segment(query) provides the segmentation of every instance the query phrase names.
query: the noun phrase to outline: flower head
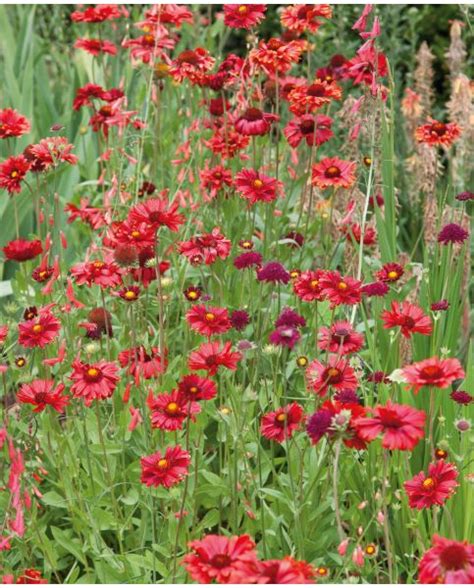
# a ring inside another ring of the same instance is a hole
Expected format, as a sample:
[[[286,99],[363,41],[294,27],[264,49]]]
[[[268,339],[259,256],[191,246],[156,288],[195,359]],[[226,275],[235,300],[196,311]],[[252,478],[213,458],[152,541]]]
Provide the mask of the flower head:
[[[20,193],[22,189],[22,182],[30,168],[30,164],[27,160],[24,155],[19,155],[10,157],[0,164],[0,188],[6,189],[11,194]]]
[[[347,360],[338,358],[338,356],[334,355],[329,357],[327,363],[316,360],[310,363],[306,371],[306,375],[309,388],[315,393],[321,396],[325,396],[330,387],[338,391],[346,389],[356,390],[358,382],[354,371]]]
[[[38,239],[34,240],[17,239],[9,242],[6,246],[2,248],[6,259],[19,262],[27,261],[36,257],[43,252],[42,242]]]
[[[258,202],[271,202],[275,200],[282,191],[283,186],[281,182],[260,173],[252,169],[244,169],[235,175],[235,184],[237,192],[251,204]]]
[[[439,233],[437,239],[439,243],[446,245],[450,243],[454,243],[461,244],[469,237],[469,232],[464,229],[461,225],[455,223],[451,223],[444,226]]]
[[[149,456],[141,457],[141,482],[147,486],[151,486],[156,487],[161,486],[169,488],[181,482],[184,477],[188,475],[188,471],[191,460],[190,454],[179,446],[167,448],[164,454],[159,451]]]
[[[422,584],[470,584],[474,583],[474,544],[470,544],[466,541],[457,541],[434,535],[432,542],[432,547],[427,550],[422,557],[419,563],[418,574],[418,582]]]
[[[182,429],[184,421],[188,418],[194,419],[194,415],[200,412],[200,407],[198,403],[189,399],[188,396],[179,390],[174,390],[169,394],[158,394],[155,398],[151,395],[147,398],[147,403],[151,413],[151,419],[152,427],[167,431],[173,431]]]
[[[358,304],[361,299],[361,283],[360,281],[350,277],[343,277],[336,271],[327,271],[321,278],[320,282],[321,292],[324,297],[330,301],[330,307],[333,308],[340,305],[351,305]]]
[[[410,338],[415,333],[426,335],[432,334],[432,322],[430,317],[424,314],[423,310],[418,306],[407,301],[399,302],[393,301],[391,304],[391,311],[384,310],[381,315],[385,329],[400,327],[402,335],[406,338]]]
[[[69,377],[73,382],[71,390],[76,398],[84,398],[86,406],[90,406],[94,400],[101,400],[111,397],[119,380],[117,367],[114,363],[101,360],[92,364],[84,363],[77,359],[72,364],[73,372]]]
[[[294,432],[299,426],[303,419],[303,409],[298,403],[294,402],[290,404],[266,414],[262,417],[260,430],[262,435],[268,439],[281,443],[286,439],[291,438]]]
[[[39,379],[22,385],[17,394],[17,400],[22,403],[27,403],[35,406],[33,412],[43,412],[48,405],[58,412],[62,413],[70,399],[62,394],[65,387],[62,383],[55,387],[53,380],[43,380]]]
[[[192,329],[200,334],[210,338],[211,336],[227,332],[232,326],[229,318],[227,309],[215,307],[207,307],[203,305],[195,305],[186,313],[186,319]]]
[[[415,132],[415,137],[418,142],[430,145],[442,145],[449,148],[459,137],[462,131],[456,123],[443,123],[432,119],[428,119],[428,123],[417,128]]]
[[[59,333],[61,325],[58,319],[51,312],[46,306],[43,310],[42,308],[35,317],[19,324],[18,327],[19,332],[18,341],[20,345],[27,348],[44,347],[56,339]]]
[[[444,389],[449,387],[454,380],[464,378],[465,374],[459,360],[453,358],[439,359],[435,356],[404,367],[402,371],[406,381],[413,390],[416,395],[423,386],[431,386]]]
[[[319,330],[318,345],[319,349],[333,353],[337,353],[341,355],[346,355],[351,353],[355,353],[361,349],[364,343],[364,338],[362,334],[356,332],[348,321],[337,321],[329,327],[323,327]]]
[[[236,370],[238,361],[243,357],[240,353],[231,351],[231,344],[228,340],[221,349],[220,342],[204,343],[195,351],[191,352],[188,363],[190,370],[202,370],[207,371],[208,375],[212,376],[216,374],[221,366],[231,370]]]
[[[237,118],[234,124],[236,131],[240,134],[249,136],[264,135],[270,132],[272,123],[279,120],[278,116],[273,114],[264,112],[257,108],[251,107],[246,110],[241,116]]]
[[[326,158],[312,167],[312,183],[321,189],[327,188],[331,186],[343,188],[348,188],[352,186],[356,179],[355,171],[356,163],[349,161],[345,161],[338,158]]]
[[[257,276],[258,281],[268,282],[273,283],[282,283],[287,284],[290,280],[290,276],[286,269],[278,262],[268,262],[258,271]]]
[[[224,24],[229,27],[234,28],[238,28],[249,29],[259,24],[264,18],[266,9],[266,5],[260,4],[224,4]]]
[[[10,108],[0,110],[0,139],[6,139],[12,137],[19,137],[29,132],[31,127],[29,121],[15,110]]]
[[[454,494],[455,488],[459,485],[457,481],[458,475],[458,471],[454,465],[443,460],[439,460],[429,465],[428,470],[428,474],[421,472],[412,479],[404,483],[404,487],[409,499],[409,504],[411,508],[421,509],[430,507],[434,505],[443,505],[446,500]]]

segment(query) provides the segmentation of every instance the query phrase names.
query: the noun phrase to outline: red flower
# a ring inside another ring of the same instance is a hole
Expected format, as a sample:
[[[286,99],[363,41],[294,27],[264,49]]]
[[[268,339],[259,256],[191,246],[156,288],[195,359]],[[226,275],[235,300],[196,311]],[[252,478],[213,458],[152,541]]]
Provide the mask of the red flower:
[[[6,189],[11,194],[16,193],[20,193],[22,188],[21,183],[30,168],[30,164],[29,163],[23,154],[10,157],[0,164],[0,188]]]
[[[208,199],[213,199],[217,194],[221,190],[232,185],[232,172],[220,165],[218,165],[211,168],[207,167],[203,170],[199,172],[201,184],[200,184],[203,191],[209,191]]]
[[[404,270],[402,266],[396,263],[388,263],[383,265],[381,270],[376,273],[377,279],[383,282],[388,282],[390,283],[398,281],[404,274]]]
[[[34,158],[36,165],[40,165],[42,170],[56,165],[60,162],[66,162],[74,166],[78,161],[78,157],[70,152],[75,147],[71,144],[69,144],[67,138],[63,137],[49,137],[41,140],[38,144],[32,145],[29,148],[29,156]]]
[[[361,299],[361,283],[360,281],[350,277],[343,277],[336,271],[328,271],[320,278],[320,286],[322,295],[330,301],[330,307],[333,308],[339,305],[353,305],[359,303]]]
[[[118,361],[123,368],[128,366],[128,372],[135,377],[142,377],[145,379],[150,379],[155,378],[165,371],[166,367],[166,359],[164,367],[161,355],[157,347],[152,347],[149,352],[143,346],[122,351],[118,355]]]
[[[362,334],[356,332],[348,321],[339,321],[328,327],[322,327],[319,332],[318,345],[319,349],[340,355],[346,355],[351,353],[355,353],[361,349],[364,343],[364,338]]]
[[[283,27],[300,34],[306,31],[316,33],[321,25],[321,22],[317,20],[317,17],[331,18],[332,14],[332,8],[327,4],[319,4],[313,5],[297,4],[292,6],[288,6],[283,9],[280,19]]]
[[[312,166],[312,184],[318,186],[321,190],[331,186],[344,188],[348,188],[352,186],[356,179],[355,170],[356,166],[356,162],[345,161],[338,158],[326,158],[317,164]]]
[[[193,265],[198,265],[203,262],[207,265],[214,263],[218,257],[223,259],[227,258],[230,253],[231,248],[231,244],[230,240],[226,239],[217,227],[210,233],[206,233],[192,238],[188,241],[179,243],[179,252],[189,259]]]
[[[415,136],[418,142],[425,143],[429,145],[442,145],[449,148],[459,137],[461,134],[461,130],[456,123],[443,123],[430,118],[429,118],[427,124],[418,127],[415,132]]]
[[[210,337],[217,334],[222,334],[229,330],[232,326],[229,319],[227,309],[224,308],[212,307],[207,308],[203,305],[195,305],[186,313],[186,318],[191,328],[195,331],[204,336]]]
[[[316,115],[309,114],[297,117],[290,121],[283,131],[291,147],[297,147],[304,138],[308,146],[318,146],[328,141],[333,135],[331,127],[333,121],[330,117],[323,115]]]
[[[44,309],[40,309],[37,316],[18,325],[19,332],[18,343],[27,348],[31,348],[38,347],[42,348],[55,340],[58,335],[61,326],[59,321],[50,311],[47,307]]]
[[[190,374],[183,377],[178,383],[178,390],[183,394],[187,401],[200,401],[213,399],[217,394],[217,389],[215,383],[207,378],[203,378],[196,374]]]
[[[96,260],[97,261],[87,262],[77,264],[71,268],[71,273],[75,279],[77,284],[80,285],[86,284],[89,286],[96,284],[102,287],[114,287],[120,285],[122,281],[119,271],[119,268],[114,264]]]
[[[15,110],[10,108],[0,110],[0,139],[5,139],[11,137],[19,137],[29,132],[31,127],[29,121]]]
[[[426,551],[419,563],[418,583],[423,584],[474,584],[474,544],[470,544],[466,541],[461,542],[434,535],[433,540],[432,547]]]
[[[291,438],[293,434],[303,419],[303,409],[298,403],[294,402],[267,414],[262,417],[260,430],[262,435],[268,439],[277,441],[281,443],[286,439]]]
[[[336,390],[341,390],[348,389],[355,390],[358,385],[357,379],[353,369],[346,360],[340,359],[336,356],[330,356],[326,365],[316,359],[310,363],[306,371],[307,382],[309,386],[314,392],[320,396],[324,396],[330,387]]]
[[[342,436],[343,442],[347,447],[362,450],[366,448],[366,443],[359,435],[357,430],[354,425],[357,418],[366,415],[366,409],[359,404],[353,402],[327,401],[315,413],[308,418],[307,425],[307,432],[313,445],[317,444],[326,433],[331,439],[336,435]]]
[[[315,579],[316,571],[311,565],[304,561],[298,561],[288,556],[280,560],[270,560],[258,562],[257,567],[258,574],[256,579],[251,582],[261,584],[313,584]],[[233,581],[237,581],[237,576],[239,579],[239,583],[250,583],[251,576],[246,578],[245,575],[236,574]]]
[[[428,468],[428,476],[423,471],[418,474],[412,479],[404,483],[404,487],[408,495],[410,507],[418,509],[428,508],[434,505],[443,505],[445,501],[454,494],[454,489],[459,485],[457,481],[458,475],[458,471],[454,464],[446,463],[443,459],[430,464]]]
[[[303,272],[297,277],[293,283],[293,289],[295,293],[301,300],[309,302],[314,300],[319,301],[323,300],[323,294],[322,296],[320,281],[324,274],[323,270],[317,270],[315,271],[307,271]]]
[[[156,35],[150,32],[136,38],[125,40],[122,43],[122,47],[130,49],[130,56],[133,62],[140,59],[144,64],[153,63],[164,56],[166,49],[170,50],[174,49],[176,42],[173,38],[169,36],[167,31],[162,27]],[[162,63],[164,75],[167,75],[169,68],[168,64]]]
[[[374,245],[377,241],[377,235],[376,230],[372,227],[367,225],[365,228],[363,238],[361,232],[361,226],[357,223],[353,223],[348,226],[343,226],[341,230],[346,235],[346,239],[349,243],[354,244],[357,246],[360,244],[362,237],[362,243],[367,246]]]
[[[278,116],[270,113],[266,113],[257,108],[251,107],[246,110],[241,116],[237,118],[234,124],[236,132],[247,136],[264,135],[270,132],[272,123],[279,120]]]
[[[70,389],[76,398],[84,398],[86,406],[90,406],[93,401],[109,398],[113,393],[119,380],[117,367],[114,363],[101,360],[93,364],[84,363],[77,359],[72,364],[73,372],[69,377],[74,382]]]
[[[231,352],[231,342],[226,342],[221,350],[220,342],[204,343],[195,351],[190,354],[188,365],[191,370],[203,370],[207,371],[210,377],[216,374],[221,365],[231,370],[236,370],[238,361],[243,357],[239,352]]]
[[[58,412],[62,413],[70,399],[62,394],[64,390],[65,386],[61,384],[54,388],[54,380],[43,380],[39,379],[31,382],[23,384],[17,394],[17,399],[19,402],[31,404],[35,406],[33,412],[37,413],[43,411],[48,405]]]
[[[223,8],[224,10],[224,24],[232,28],[238,28],[249,29],[259,24],[264,18],[266,7],[265,5],[253,4],[224,4]]]
[[[378,406],[371,410],[374,416],[370,417],[363,417],[356,419],[354,425],[360,437],[366,441],[372,441],[381,434],[383,435],[382,442],[382,446],[387,449],[394,450],[412,450],[424,436],[424,428],[426,416],[425,411],[420,411],[410,406],[397,404],[388,401],[385,406]]]
[[[138,300],[140,293],[140,288],[137,286],[127,286],[116,292],[120,297],[127,302],[134,302]]]
[[[18,577],[15,583],[18,584],[47,584],[48,580],[43,578],[40,571],[33,569],[25,569],[22,575]]]
[[[289,107],[290,111],[298,116],[306,115],[309,111],[311,113],[334,100],[340,100],[342,97],[342,89],[333,81],[316,79],[311,85],[301,84],[296,85],[288,94]]]
[[[198,47],[196,50],[186,50],[179,54],[177,58],[172,63],[169,70],[169,74],[173,76],[176,81],[181,82],[185,79],[189,79],[192,84],[202,84],[205,80],[205,73],[213,67],[215,60],[206,49]]]
[[[383,53],[379,52],[372,45],[364,46],[358,52],[355,57],[346,63],[345,71],[347,76],[352,79],[354,84],[358,84],[362,83],[366,85],[374,87],[377,78],[385,77],[388,73],[388,69],[386,57]]]
[[[116,55],[117,49],[115,45],[111,42],[107,40],[80,38],[74,43],[74,48],[78,49],[82,49],[94,56],[97,56],[101,53],[106,53],[112,55]]]
[[[168,431],[174,431],[182,428],[184,422],[188,417],[195,421],[194,415],[200,412],[201,408],[197,402],[193,402],[186,397],[187,396],[178,390],[174,390],[169,394],[160,394],[154,398],[151,394],[147,400],[148,407],[150,407],[152,427]]]
[[[209,584],[213,581],[220,583],[232,583],[232,575],[237,572],[241,575],[247,568],[250,573],[256,564],[257,560],[254,543],[248,535],[230,537],[214,535],[209,535],[200,540],[192,541],[189,545],[193,552],[184,556],[183,563],[192,579],[200,583]]]
[[[383,310],[381,317],[384,323],[384,328],[388,329],[397,327],[401,327],[401,333],[406,338],[410,338],[413,333],[419,333],[425,335],[431,334],[432,330],[432,322],[430,317],[424,314],[423,310],[418,306],[407,301],[399,302],[393,301],[391,304],[391,311]]]
[[[252,204],[259,202],[272,202],[282,193],[283,187],[282,183],[275,179],[260,173],[252,169],[244,169],[235,175],[235,184],[237,192],[244,198],[248,200]]]
[[[101,99],[104,100],[104,95],[105,91],[102,87],[96,84],[91,83],[87,83],[82,87],[77,90],[75,98],[73,102],[73,110],[79,110],[85,106],[91,107],[93,104],[91,98]]]
[[[118,5],[104,4],[98,4],[100,5],[87,7],[83,12],[76,11],[71,14],[71,19],[75,22],[98,23],[123,17],[127,18],[129,15],[128,11],[123,7]]]
[[[251,50],[249,56],[250,62],[258,68],[262,69],[267,75],[275,74],[276,72],[283,73],[287,72],[299,59],[306,47],[305,41],[291,41],[286,43],[279,39],[272,38],[268,41],[260,41],[257,48]]]
[[[137,223],[145,223],[152,226],[156,229],[160,227],[165,226],[169,229],[174,232],[178,231],[179,227],[183,224],[185,219],[181,214],[177,213],[178,207],[178,203],[172,203],[160,198],[152,198],[131,208],[129,215],[130,221]]]
[[[2,248],[6,259],[19,262],[27,261],[36,257],[43,252],[42,244],[40,240],[34,240],[30,241],[23,239],[18,239],[9,242],[6,246]]]
[[[443,389],[449,387],[455,379],[461,379],[465,377],[465,373],[459,361],[454,358],[439,359],[435,356],[404,367],[402,371],[405,378],[409,385],[413,390],[416,395],[423,386],[432,386]]]
[[[175,446],[166,448],[164,455],[159,451],[149,456],[141,458],[141,482],[149,486],[157,487],[162,486],[169,488],[179,483],[187,475],[191,459],[190,454],[179,446]]]

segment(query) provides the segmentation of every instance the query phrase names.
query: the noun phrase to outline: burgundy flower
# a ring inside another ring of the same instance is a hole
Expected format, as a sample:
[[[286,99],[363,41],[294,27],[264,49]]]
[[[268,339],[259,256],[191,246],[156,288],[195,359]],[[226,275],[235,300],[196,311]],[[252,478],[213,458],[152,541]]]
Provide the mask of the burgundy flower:
[[[468,405],[474,401],[474,397],[467,392],[462,390],[458,390],[451,392],[450,396],[452,400],[461,405]]]
[[[243,310],[236,310],[231,313],[230,317],[230,321],[232,325],[232,327],[238,331],[242,331],[249,324],[250,320],[249,314]]]
[[[462,227],[458,224],[454,223],[451,223],[444,226],[441,230],[439,234],[437,239],[439,243],[446,245],[450,243],[457,243],[461,244],[469,237],[469,233]]]
[[[276,262],[267,262],[262,269],[258,271],[257,278],[259,281],[277,283],[282,283],[287,284],[290,280],[290,274],[286,270],[280,263]]]

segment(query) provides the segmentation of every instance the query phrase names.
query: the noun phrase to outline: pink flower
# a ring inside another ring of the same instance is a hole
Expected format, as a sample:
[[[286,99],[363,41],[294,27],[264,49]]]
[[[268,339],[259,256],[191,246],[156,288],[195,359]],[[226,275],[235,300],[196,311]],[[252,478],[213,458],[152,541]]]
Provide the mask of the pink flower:
[[[263,135],[267,134],[270,130],[272,123],[279,120],[278,116],[270,113],[266,113],[257,108],[250,107],[234,122],[235,130],[239,133],[248,136]]]
[[[352,186],[356,180],[355,170],[356,166],[356,162],[347,161],[336,158],[326,158],[312,167],[312,183],[323,190],[331,186],[343,188],[348,188]]]
[[[318,345],[319,349],[328,351],[342,355],[346,355],[351,353],[355,353],[361,349],[364,343],[364,338],[362,334],[356,332],[348,321],[339,321],[328,327],[322,327],[319,332]]]
[[[443,389],[447,388],[457,379],[461,379],[465,377],[465,373],[459,361],[454,358],[438,359],[436,356],[404,367],[401,372],[416,395],[422,387],[427,387],[431,386]]]
[[[311,390],[320,396],[325,396],[331,386],[336,390],[350,389],[354,390],[358,387],[358,382],[354,371],[347,361],[336,356],[330,356],[326,364],[316,360],[310,363],[306,371],[307,382]]]
[[[37,413],[45,410],[48,405],[58,412],[62,413],[70,399],[62,394],[65,387],[62,383],[54,388],[54,380],[44,380],[38,379],[29,383],[23,384],[17,394],[17,398],[19,402],[31,404],[35,406],[33,412]]]
[[[412,479],[404,483],[404,487],[408,495],[410,507],[418,509],[428,508],[434,505],[443,505],[446,500],[454,494],[455,488],[459,485],[457,479],[459,474],[454,464],[447,463],[443,460],[439,460],[434,463],[431,463],[428,468],[428,476],[422,471]]]
[[[466,541],[461,542],[434,535],[433,540],[432,547],[426,551],[419,563],[419,569],[418,580],[420,584],[474,584],[474,545],[470,544]]]
[[[49,344],[57,338],[61,326],[59,321],[50,311],[46,306],[44,309],[40,309],[37,316],[18,325],[19,333],[18,340],[19,344],[27,348],[31,348],[38,347],[42,348]]]

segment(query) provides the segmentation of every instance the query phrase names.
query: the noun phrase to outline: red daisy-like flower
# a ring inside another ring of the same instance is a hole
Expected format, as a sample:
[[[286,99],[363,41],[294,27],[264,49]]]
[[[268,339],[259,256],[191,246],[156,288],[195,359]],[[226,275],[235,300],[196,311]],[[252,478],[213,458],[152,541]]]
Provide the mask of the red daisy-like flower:
[[[314,271],[306,271],[301,273],[293,282],[293,289],[296,295],[302,300],[307,302],[324,300],[322,295],[320,281],[324,274],[324,270],[316,270]]]
[[[360,302],[362,293],[360,281],[350,277],[343,277],[336,271],[326,271],[320,280],[321,295],[330,301],[330,307],[333,308],[339,305],[354,305]]]
[[[251,576],[247,576],[237,573],[233,575],[233,581],[241,583],[274,584],[313,584],[316,576],[317,572],[311,565],[304,561],[295,560],[289,556],[279,560],[273,560],[259,561],[257,565],[257,576],[254,580]]]
[[[275,74],[277,72],[281,74],[287,72],[299,59],[306,47],[305,41],[291,41],[287,43],[279,39],[272,38],[268,41],[260,41],[257,48],[250,51],[249,58],[251,63],[269,75]]]
[[[12,137],[19,137],[29,132],[31,127],[29,121],[15,110],[10,108],[0,110],[0,139],[4,139]]]
[[[354,330],[350,322],[346,321],[339,321],[328,327],[323,327],[319,330],[318,345],[319,349],[340,355],[345,355],[359,351],[363,347],[364,341],[364,336]]]
[[[21,155],[10,157],[0,164],[0,188],[6,189],[10,194],[19,193],[21,192],[22,188],[21,184],[30,168],[30,164],[22,153]]]
[[[194,401],[198,402],[204,400],[209,400],[215,398],[217,395],[217,390],[216,385],[212,380],[201,377],[196,374],[188,374],[182,378],[178,383],[178,389],[183,395],[187,401]]]
[[[69,401],[68,397],[62,394],[65,387],[62,383],[55,387],[53,380],[45,380],[39,379],[31,382],[23,384],[20,388],[17,394],[17,400],[22,403],[27,403],[35,406],[33,412],[37,413],[43,411],[48,405],[58,412],[62,413]]]
[[[151,486],[156,487],[161,486],[169,488],[181,482],[188,473],[191,458],[190,454],[179,446],[175,446],[166,448],[164,455],[159,451],[149,456],[141,458],[141,482],[147,486]]]
[[[190,400],[183,393],[178,390],[174,390],[169,394],[160,394],[154,398],[151,394],[147,399],[147,403],[151,413],[151,419],[152,427],[168,431],[173,431],[182,429],[184,422],[188,417],[195,421],[194,415],[200,412],[201,409],[198,403]]]
[[[149,351],[143,346],[142,346],[121,351],[118,355],[118,360],[122,368],[128,367],[129,374],[135,377],[142,377],[147,380],[157,377],[165,371],[167,363],[165,359],[164,366],[162,357],[157,347],[152,347]]]
[[[401,327],[401,333],[406,338],[410,338],[413,333],[419,333],[425,335],[431,334],[432,330],[432,322],[430,317],[424,314],[423,309],[418,306],[407,301],[400,302],[394,301],[391,304],[391,311],[387,310],[383,311],[381,317],[384,323],[384,328],[387,329]]]
[[[43,252],[42,242],[39,240],[33,240],[29,241],[24,239],[17,239],[9,242],[6,246],[2,248],[6,259],[19,262],[27,261],[35,258]]]
[[[257,556],[255,550],[255,544],[248,535],[230,537],[214,535],[207,535],[204,539],[193,541],[189,544],[192,551],[184,557],[183,563],[188,573],[192,579],[200,583],[209,584],[213,581],[223,584],[232,583],[232,576],[236,571],[240,575],[246,571],[251,573],[257,562]]]
[[[69,377],[74,382],[70,389],[76,398],[84,398],[86,406],[90,406],[94,400],[102,400],[111,397],[119,380],[117,367],[114,363],[101,360],[93,364],[84,363],[77,359],[72,364],[73,372]]]
[[[457,379],[461,379],[465,377],[465,373],[458,359],[453,358],[439,359],[435,356],[412,364],[404,367],[402,370],[403,376],[416,395],[423,386],[431,386],[443,389],[447,388]]]
[[[177,58],[172,63],[168,72],[176,81],[181,82],[185,79],[189,79],[192,84],[200,84],[204,82],[205,78],[205,73],[213,67],[215,60],[206,49],[198,47],[196,50],[186,50],[179,54]]]
[[[34,158],[36,165],[40,165],[42,169],[47,169],[55,166],[62,161],[73,165],[77,164],[78,160],[77,156],[71,153],[74,146],[68,142],[67,138],[54,136],[43,139],[37,144],[29,146],[29,156]]]
[[[369,409],[374,415],[370,417],[361,417],[355,420],[354,425],[360,437],[366,441],[372,441],[380,435],[382,435],[382,446],[387,449],[394,450],[412,450],[424,436],[424,429],[426,417],[425,412],[416,409],[410,406],[397,404],[388,401],[385,406],[378,406],[373,409]]]
[[[102,287],[114,287],[120,285],[122,281],[119,271],[119,269],[115,264],[106,262],[99,260],[87,262],[77,264],[71,268],[71,273],[75,279],[77,284],[80,285],[86,284],[89,286],[96,284]]]
[[[61,325],[59,321],[50,311],[47,307],[44,309],[40,309],[37,316],[18,325],[19,334],[18,339],[19,344],[27,348],[44,347],[52,342],[57,338]]]
[[[71,14],[71,20],[75,22],[96,23],[100,23],[109,20],[117,19],[123,17],[127,18],[129,14],[125,7],[117,5],[107,4],[99,4],[99,5],[87,7],[83,12],[79,11],[76,11]]]
[[[243,135],[232,128],[225,126],[216,130],[210,140],[203,142],[213,153],[220,155],[223,158],[233,158],[238,153],[246,148],[249,144],[250,140],[248,136]]]
[[[320,396],[325,396],[329,388],[340,390],[349,389],[354,390],[358,387],[358,382],[354,371],[347,361],[336,356],[329,356],[327,363],[323,363],[317,360],[312,361],[306,370],[307,383],[311,390]]]
[[[88,38],[80,38],[75,41],[74,48],[83,50],[94,56],[97,56],[102,53],[106,54],[115,55],[117,54],[117,48],[111,41],[98,39]]]
[[[272,202],[283,192],[283,186],[282,182],[251,169],[244,169],[235,175],[235,184],[237,192],[244,198],[248,200],[252,204],[259,202]]]
[[[184,223],[184,218],[182,214],[177,213],[178,207],[177,203],[170,204],[168,201],[161,198],[152,198],[131,208],[129,214],[129,218],[132,222],[139,223],[145,223],[152,226],[156,229],[160,227],[165,226],[169,229],[174,232],[178,231],[180,226]]]
[[[231,370],[236,370],[238,361],[242,358],[241,352],[231,352],[231,342],[227,341],[221,349],[221,343],[215,342],[204,343],[199,347],[197,351],[193,351],[190,355],[188,363],[189,369],[198,371],[202,370],[207,371],[209,376],[215,375],[221,366]]]
[[[391,283],[398,281],[404,274],[404,270],[402,266],[396,263],[388,263],[383,265],[381,270],[376,273],[377,280],[384,282]]]
[[[229,27],[234,28],[238,28],[249,29],[259,24],[265,18],[266,5],[256,4],[224,4],[223,8],[224,10],[224,24]]]
[[[18,584],[47,584],[48,580],[42,577],[41,571],[34,569],[25,569],[21,575],[17,579],[15,583]]]
[[[325,115],[316,115],[309,114],[297,117],[290,121],[284,129],[283,132],[290,146],[294,148],[298,146],[303,139],[308,146],[318,146],[328,141],[333,135],[331,127],[333,119]]]
[[[164,27],[159,27],[156,34],[149,32],[136,38],[124,40],[121,46],[130,50],[130,55],[132,62],[140,60],[145,64],[154,63],[156,60],[161,59],[166,52],[163,50],[170,50],[174,49],[176,42],[174,38],[170,36]],[[163,62],[164,71],[167,76],[169,66]]]
[[[258,108],[250,107],[241,116],[237,118],[234,124],[235,130],[240,134],[248,136],[264,135],[270,132],[272,123],[279,120],[278,116],[273,114],[264,112]]]
[[[133,286],[127,286],[118,291],[117,293],[120,297],[127,302],[134,302],[138,300],[140,293],[140,287],[131,285]]]
[[[288,6],[284,8],[281,14],[280,19],[282,26],[290,30],[300,34],[306,31],[316,33],[321,25],[321,21],[317,20],[318,17],[331,18],[332,12],[330,5],[326,4],[305,5],[297,4],[296,5]]]
[[[331,186],[343,188],[348,188],[352,186],[356,180],[355,170],[356,166],[356,162],[345,161],[338,158],[326,158],[317,164],[312,166],[312,184],[322,189],[327,188]]]
[[[214,263],[218,257],[221,259],[227,258],[230,253],[231,248],[231,244],[230,240],[226,239],[217,226],[212,232],[196,236],[187,241],[179,243],[179,252],[189,259],[192,264],[198,265],[204,262],[207,265]]]
[[[470,544],[466,541],[456,541],[439,536],[435,534],[433,537],[432,547],[426,551],[419,563],[418,583],[423,584],[474,584],[474,544]]]
[[[214,199],[218,192],[222,190],[226,187],[230,187],[232,184],[232,172],[228,169],[220,165],[218,165],[211,168],[207,167],[203,170],[199,172],[200,178],[200,183],[202,190],[209,193],[209,199]]]
[[[145,222],[138,223],[128,218],[124,221],[112,223],[109,227],[106,237],[104,239],[104,245],[114,248],[121,246],[135,246],[139,252],[146,248],[150,248],[153,252],[153,258],[155,248],[157,228],[150,224]]]
[[[445,501],[453,495],[456,487],[459,485],[457,479],[459,474],[457,469],[454,464],[448,463],[442,459],[429,465],[427,475],[423,471],[418,474],[412,479],[404,483],[404,487],[408,495],[410,508],[415,508],[420,510],[424,508],[429,508],[434,505],[443,505]]]
[[[302,116],[314,111],[329,103],[333,100],[340,100],[342,97],[342,91],[337,82],[317,79],[309,85],[303,84],[297,84],[288,94],[289,108],[292,113],[298,116]]]
[[[443,123],[430,118],[429,118],[427,124],[418,127],[415,132],[415,137],[418,142],[430,145],[442,145],[449,148],[459,137],[461,134],[461,128],[455,123]]]
[[[202,335],[210,338],[211,336],[224,333],[229,330],[232,326],[230,322],[227,309],[216,307],[211,307],[207,308],[203,305],[195,305],[186,313],[186,318],[191,328],[192,329]]]
[[[292,437],[294,432],[299,426],[303,419],[303,410],[302,406],[294,402],[262,416],[260,429],[261,433],[265,438],[282,443],[284,440]]]

